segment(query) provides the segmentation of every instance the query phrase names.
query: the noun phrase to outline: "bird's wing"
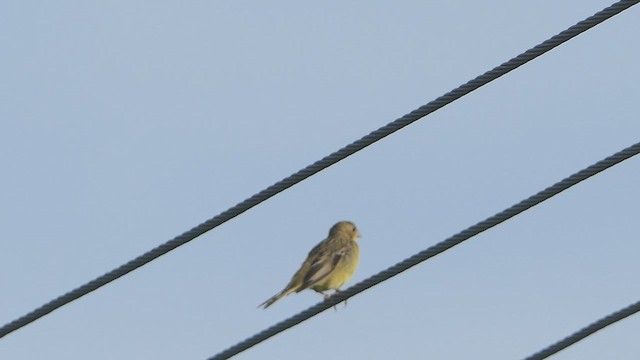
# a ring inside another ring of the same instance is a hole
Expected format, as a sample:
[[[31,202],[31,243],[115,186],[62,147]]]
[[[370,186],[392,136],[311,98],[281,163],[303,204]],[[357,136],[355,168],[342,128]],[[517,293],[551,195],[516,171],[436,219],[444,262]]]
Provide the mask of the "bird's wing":
[[[318,253],[318,254],[305,276],[302,285],[298,291],[308,288],[319,282],[329,275],[344,258],[345,253],[344,249],[339,251],[325,251]]]

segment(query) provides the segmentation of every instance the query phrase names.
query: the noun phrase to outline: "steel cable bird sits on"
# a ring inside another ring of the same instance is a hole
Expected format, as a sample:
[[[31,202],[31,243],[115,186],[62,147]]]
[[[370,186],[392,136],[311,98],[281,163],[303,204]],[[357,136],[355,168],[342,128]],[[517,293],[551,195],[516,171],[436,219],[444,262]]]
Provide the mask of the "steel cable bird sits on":
[[[359,249],[356,239],[361,236],[354,223],[347,221],[340,221],[330,228],[328,237],[315,246],[310,252],[300,268],[294,275],[289,283],[283,290],[259,305],[265,309],[283,297],[294,292],[299,292],[306,289],[311,289],[322,294],[326,300],[331,296],[323,293],[328,290],[335,290],[334,295],[351,278],[357,269],[359,258]]]

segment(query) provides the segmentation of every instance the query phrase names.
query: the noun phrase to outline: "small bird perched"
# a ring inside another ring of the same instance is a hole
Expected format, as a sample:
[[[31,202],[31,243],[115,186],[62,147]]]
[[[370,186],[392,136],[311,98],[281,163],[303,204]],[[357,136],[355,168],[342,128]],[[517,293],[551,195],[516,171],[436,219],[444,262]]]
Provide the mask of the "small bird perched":
[[[355,240],[361,236],[354,223],[347,221],[340,221],[330,228],[328,237],[315,246],[310,252],[300,268],[294,275],[288,284],[283,290],[259,305],[265,309],[281,298],[294,292],[299,292],[309,288],[322,294],[326,301],[330,296],[323,293],[328,290],[335,290],[334,295],[349,280],[356,271],[359,259],[359,247]]]

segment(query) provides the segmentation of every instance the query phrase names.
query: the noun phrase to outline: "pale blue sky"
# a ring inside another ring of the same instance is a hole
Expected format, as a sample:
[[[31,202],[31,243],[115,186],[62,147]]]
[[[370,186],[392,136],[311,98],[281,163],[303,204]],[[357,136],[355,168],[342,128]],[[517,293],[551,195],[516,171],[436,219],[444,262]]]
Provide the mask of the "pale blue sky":
[[[4,324],[185,231],[312,162],[429,101],[611,4],[607,1],[394,2],[276,2],[218,1],[4,2],[0,4],[0,169],[1,282],[0,321]],[[592,163],[639,141],[640,9],[636,6],[513,72],[307,180],[173,252],[0,340],[0,359],[204,359],[322,300],[311,291],[285,298],[265,311],[255,307],[285,285],[308,252],[337,220],[351,219],[361,228],[361,265],[350,285],[436,243]],[[350,300],[347,308],[326,312],[241,354],[237,359],[470,359],[521,359],[597,319],[640,299],[638,223],[640,159],[633,158],[529,211]],[[635,315],[556,355],[554,359],[638,359],[640,318]]]

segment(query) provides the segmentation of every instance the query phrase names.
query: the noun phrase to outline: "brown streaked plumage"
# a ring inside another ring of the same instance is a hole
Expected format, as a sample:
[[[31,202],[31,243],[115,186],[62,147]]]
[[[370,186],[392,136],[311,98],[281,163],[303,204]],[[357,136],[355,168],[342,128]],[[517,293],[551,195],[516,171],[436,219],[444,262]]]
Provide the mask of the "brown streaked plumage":
[[[288,284],[283,290],[259,305],[265,309],[281,298],[294,292],[299,292],[306,289],[311,289],[324,295],[326,300],[329,296],[323,293],[328,290],[338,291],[352,276],[356,271],[359,259],[359,249],[356,239],[361,236],[354,223],[347,221],[340,221],[330,228],[328,237],[315,246],[310,252],[300,268],[294,275]]]

